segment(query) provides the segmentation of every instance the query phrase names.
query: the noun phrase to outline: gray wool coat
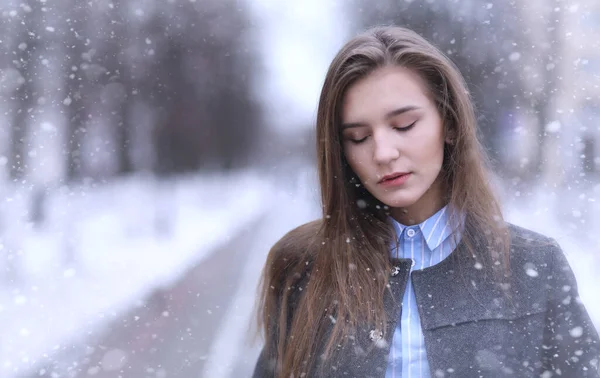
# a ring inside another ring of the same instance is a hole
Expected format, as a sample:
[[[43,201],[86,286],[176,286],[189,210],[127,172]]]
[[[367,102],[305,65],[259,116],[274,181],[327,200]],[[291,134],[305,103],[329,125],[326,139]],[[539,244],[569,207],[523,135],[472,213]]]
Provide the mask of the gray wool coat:
[[[390,276],[391,293],[385,293],[384,305],[389,321],[388,330],[394,330],[400,317],[402,298],[409,275],[412,280],[420,316],[428,360],[432,377],[456,377],[460,378],[481,377],[600,377],[600,338],[578,296],[576,280],[562,251],[554,240],[514,225],[509,225],[511,236],[511,300],[491,281],[485,278],[484,270],[474,264],[461,264],[451,256],[440,263],[424,270],[410,272],[410,259],[392,259],[395,269]],[[388,331],[384,338],[378,339],[380,331],[366,325],[357,331],[355,338],[342,346],[337,359],[325,370],[324,377],[384,378],[393,334]],[[276,377],[273,360],[263,349],[255,368],[253,378]],[[454,253],[465,246],[460,243]],[[314,372],[307,377],[317,377]]]

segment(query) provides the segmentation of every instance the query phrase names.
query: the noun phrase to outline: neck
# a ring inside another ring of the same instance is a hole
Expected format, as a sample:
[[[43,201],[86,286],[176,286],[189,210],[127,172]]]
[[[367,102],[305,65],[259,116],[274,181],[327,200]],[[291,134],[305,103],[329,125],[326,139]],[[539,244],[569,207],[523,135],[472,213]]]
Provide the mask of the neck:
[[[443,193],[443,186],[438,178],[434,183],[423,195],[417,202],[407,207],[392,208],[390,212],[392,217],[398,222],[404,225],[409,226],[422,223],[433,215],[446,205],[446,200],[442,193]]]
[[[401,208],[395,208],[391,209],[391,215],[395,220],[404,225],[409,226],[419,224],[423,222],[432,216],[445,206],[445,203],[440,203],[435,206],[431,206],[429,210],[421,209]]]

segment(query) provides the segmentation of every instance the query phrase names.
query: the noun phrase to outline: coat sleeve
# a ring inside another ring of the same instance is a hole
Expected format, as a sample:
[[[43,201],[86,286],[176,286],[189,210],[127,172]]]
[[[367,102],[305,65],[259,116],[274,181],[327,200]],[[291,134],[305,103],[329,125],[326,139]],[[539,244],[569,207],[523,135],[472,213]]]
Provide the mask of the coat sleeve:
[[[600,377],[600,340],[596,329],[579,297],[576,279],[564,254],[557,243],[553,241],[549,265],[548,286],[548,309],[544,332],[542,376],[585,377]]]
[[[280,330],[278,320],[280,315],[284,315],[287,320],[287,332],[289,332],[296,306],[300,299],[303,287],[306,285],[307,276],[303,275],[293,284],[289,288],[284,295],[283,291],[276,290],[279,294],[276,301],[277,304],[275,313],[271,314],[267,332],[270,334],[271,343],[270,348],[263,347],[256,364],[255,369],[253,374],[253,378],[273,378],[277,377],[276,368],[276,357],[275,352],[278,348],[277,341],[279,338]],[[285,296],[287,301],[282,301]],[[279,313],[283,310],[284,314]]]
[[[294,312],[302,294],[302,289],[306,285],[307,277],[305,271],[303,275],[296,275],[299,277],[294,284],[289,287],[285,295],[282,291],[276,290],[279,294],[277,297],[277,310],[270,317],[270,323],[267,330],[269,334],[272,343],[269,348],[263,347],[257,361],[252,378],[273,378],[277,377],[276,368],[276,357],[275,352],[278,348],[277,342],[280,331],[278,321],[280,315],[280,311],[285,311],[284,315],[287,319],[287,332],[289,332]],[[288,301],[283,301],[284,295]]]
[[[269,349],[265,343],[260,353],[253,373],[252,378],[276,378],[275,368],[276,369],[276,357],[275,352],[277,349],[277,341],[279,334],[279,329],[277,320],[281,309],[281,291],[276,290],[278,294],[275,295],[277,306],[276,305],[277,310],[269,315],[269,320],[266,331],[269,336],[271,344]]]
[[[274,363],[270,360],[266,354],[265,348],[264,347],[259,356],[253,373],[252,378],[275,378],[274,367]]]

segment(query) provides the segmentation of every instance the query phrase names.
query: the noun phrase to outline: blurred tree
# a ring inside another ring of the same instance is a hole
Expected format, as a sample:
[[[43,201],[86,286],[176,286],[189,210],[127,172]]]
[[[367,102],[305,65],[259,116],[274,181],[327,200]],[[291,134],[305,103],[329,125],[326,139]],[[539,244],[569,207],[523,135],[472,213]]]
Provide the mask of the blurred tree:
[[[234,0],[221,1],[206,1],[201,4],[192,2],[172,4],[169,12],[157,17],[153,22],[164,26],[166,38],[160,55],[156,57],[158,64],[153,73],[158,77],[154,84],[155,100],[159,100],[160,117],[156,132],[156,144],[158,153],[157,171],[162,172],[191,170],[200,168],[225,169],[243,165],[250,155],[261,132],[258,106],[252,97],[252,74],[255,69],[255,50],[247,38],[250,25],[244,3]]]
[[[10,145],[8,157],[10,177],[15,180],[20,180],[25,176],[27,164],[27,143],[28,125],[35,109],[36,83],[35,83],[39,60],[40,37],[39,30],[41,15],[39,3],[33,1],[21,3],[14,17],[5,21],[12,24],[14,36],[9,52],[12,56],[12,72],[15,89],[11,97],[12,103],[9,109],[12,119]]]
[[[64,44],[63,77],[66,96],[60,100],[64,106],[67,125],[65,153],[67,171],[67,180],[71,181],[80,178],[84,175],[82,168],[82,148],[89,111],[89,101],[88,97],[90,90],[89,83],[86,78],[84,72],[86,65],[84,65],[85,59],[89,60],[90,52],[86,48],[89,44],[86,27],[89,16],[88,5],[75,0],[71,0],[68,4],[68,15],[61,31]]]
[[[251,25],[246,3],[238,0],[207,0],[200,2],[158,2],[151,5],[141,1],[83,2],[70,0],[60,3],[39,2],[21,3],[18,17],[6,16],[5,20],[15,27],[8,28],[11,54],[4,55],[5,60],[10,59],[12,71],[6,70],[3,74],[4,87],[11,79],[15,87],[9,91],[15,105],[11,106],[11,148],[9,156],[12,178],[23,177],[26,155],[28,116],[36,112],[36,67],[40,49],[51,45],[62,54],[59,59],[62,84],[56,91],[45,93],[64,115],[66,126],[63,133],[66,179],[71,182],[97,173],[89,171],[100,158],[104,173],[106,164],[114,164],[109,173],[128,173],[137,169],[132,159],[133,149],[148,138],[139,138],[136,146],[134,132],[152,134],[152,146],[144,149],[155,149],[154,170],[160,173],[182,172],[200,169],[229,169],[247,164],[261,132],[259,107],[252,95],[258,48],[251,41]],[[146,126],[137,128],[141,111],[148,111]],[[53,15],[56,25],[49,27],[43,15]],[[115,153],[106,161],[106,155],[98,147]],[[46,31],[42,38],[36,27]]]
[[[100,83],[101,101],[104,109],[103,116],[107,118],[114,131],[117,160],[117,172],[122,174],[131,173],[134,169],[131,157],[131,125],[132,119],[128,116],[133,103],[128,94],[133,90],[130,75],[131,68],[126,54],[127,50],[123,45],[128,46],[130,39],[127,16],[127,12],[121,1],[111,1],[109,6],[102,3],[96,4],[102,15],[102,29],[97,31],[94,36],[98,50],[98,64],[104,68],[105,72]]]
[[[539,25],[545,29],[544,38],[540,44],[533,49],[537,66],[536,72],[541,76],[534,88],[530,96],[533,109],[538,120],[536,133],[538,140],[527,177],[538,178],[545,168],[544,157],[547,141],[549,136],[546,129],[551,122],[555,121],[557,93],[559,86],[563,49],[561,45],[563,43],[562,16],[561,5],[560,0],[541,1],[537,6],[540,13],[539,18],[544,21]],[[559,137],[558,133],[555,137]]]
[[[600,128],[587,127],[582,139],[583,147],[581,158],[582,157],[582,166],[584,172],[591,182],[596,181],[600,181]],[[600,104],[596,98],[590,98],[583,104],[582,118],[586,125],[595,125],[597,115],[600,114]]]

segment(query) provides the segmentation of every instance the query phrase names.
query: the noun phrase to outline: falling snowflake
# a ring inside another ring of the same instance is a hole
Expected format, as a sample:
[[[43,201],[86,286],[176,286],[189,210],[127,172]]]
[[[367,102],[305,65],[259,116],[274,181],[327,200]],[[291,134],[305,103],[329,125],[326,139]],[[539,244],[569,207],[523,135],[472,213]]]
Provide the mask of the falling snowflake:
[[[577,338],[581,337],[583,334],[583,328],[580,326],[579,326],[572,328],[569,332],[569,333],[572,337]]]
[[[526,270],[526,274],[531,277],[535,277],[534,278],[539,276],[539,274],[535,269],[531,268],[527,268]]]

